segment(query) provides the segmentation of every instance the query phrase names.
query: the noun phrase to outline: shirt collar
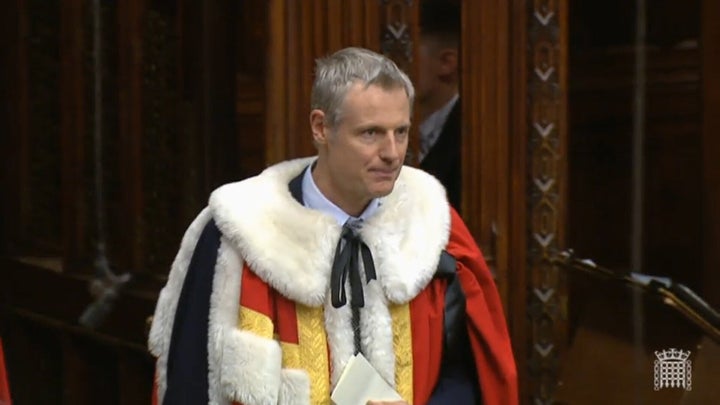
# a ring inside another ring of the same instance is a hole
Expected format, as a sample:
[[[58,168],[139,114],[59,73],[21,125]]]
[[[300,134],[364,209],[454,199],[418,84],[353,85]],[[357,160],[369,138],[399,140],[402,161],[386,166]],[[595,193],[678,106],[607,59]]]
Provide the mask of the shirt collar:
[[[445,124],[450,113],[460,95],[456,93],[444,106],[427,117],[422,123],[419,128],[422,136],[430,136],[430,134],[439,133]]]
[[[302,189],[304,205],[308,208],[320,211],[333,217],[340,225],[344,225],[349,218],[365,220],[373,215],[381,205],[380,199],[376,198],[371,201],[359,217],[352,217],[325,197],[319,189],[314,181],[312,174],[312,168],[315,162],[307,167],[304,173],[302,183]]]

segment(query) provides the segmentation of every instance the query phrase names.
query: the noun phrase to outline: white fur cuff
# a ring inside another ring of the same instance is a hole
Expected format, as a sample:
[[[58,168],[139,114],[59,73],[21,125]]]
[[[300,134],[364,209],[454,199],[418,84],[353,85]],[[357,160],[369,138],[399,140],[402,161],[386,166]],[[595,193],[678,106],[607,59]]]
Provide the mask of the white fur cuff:
[[[225,332],[220,381],[223,392],[231,399],[247,405],[274,405],[278,403],[278,397],[281,387],[281,367],[282,353],[279,344],[274,340],[263,338],[249,332],[234,329]]]
[[[282,381],[279,394],[278,403],[280,405],[310,405],[310,384],[309,377],[304,370],[288,369],[282,369]]]

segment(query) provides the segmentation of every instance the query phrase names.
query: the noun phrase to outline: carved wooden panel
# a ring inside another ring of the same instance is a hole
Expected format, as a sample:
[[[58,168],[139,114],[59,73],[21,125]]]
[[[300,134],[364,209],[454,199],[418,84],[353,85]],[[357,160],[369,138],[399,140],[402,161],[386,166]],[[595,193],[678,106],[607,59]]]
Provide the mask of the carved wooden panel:
[[[527,360],[529,382],[527,394],[538,404],[552,403],[557,382],[558,364],[566,330],[565,307],[567,292],[562,270],[547,261],[559,249],[564,248],[565,238],[566,151],[567,137],[566,111],[567,102],[567,2],[563,0],[528,0],[527,68],[528,116],[527,207],[528,211],[527,260],[528,313],[530,320]]]
[[[418,37],[417,29],[418,25],[414,23],[416,16],[417,7],[413,7],[413,0],[380,0],[381,6],[380,20],[381,28],[381,38],[380,51],[395,61],[401,69],[406,70],[411,69],[412,63],[416,55],[413,39]]]
[[[395,62],[399,68],[406,72],[414,83],[416,83],[419,69],[417,63],[412,63],[417,59],[419,31],[419,21],[420,1],[406,0],[380,0],[379,16],[380,20],[380,49],[371,48],[387,56]],[[411,120],[416,124],[411,127],[411,131],[405,164],[412,165],[419,165],[419,118],[417,108]]]
[[[461,76],[462,122],[462,211],[464,219],[495,275],[501,298],[507,312],[510,283],[508,248],[510,232],[509,204],[510,126],[509,113],[510,87],[509,32],[509,9],[504,1],[464,1],[462,5]]]
[[[232,22],[238,15],[238,3],[233,1],[206,3],[155,0],[119,3],[119,76],[123,85],[116,90],[119,97],[119,185],[124,192],[115,212],[110,214],[116,225],[113,234],[125,239],[123,244],[115,244],[110,256],[121,267],[137,273],[154,273],[165,276],[185,227],[205,204],[209,192],[220,184],[238,179],[242,153],[236,130],[236,99],[237,33]]]
[[[518,371],[522,403],[552,403],[565,327],[565,283],[559,269],[545,263],[557,248],[563,246],[565,221],[566,97],[567,1],[516,0],[509,5],[503,1],[462,2],[463,20],[462,31],[463,163],[463,215],[470,229],[488,257],[506,310]]]
[[[263,157],[264,85],[265,49],[260,40],[267,30],[267,8],[260,2],[169,0],[138,0],[120,1],[65,0],[58,2],[15,0],[2,15],[2,56],[9,62],[0,67],[3,90],[7,84],[10,110],[1,110],[0,128],[12,136],[2,137],[3,184],[2,212],[3,226],[0,263],[0,295],[8,308],[0,322],[10,366],[17,403],[59,402],[90,405],[110,396],[115,404],[147,403],[152,385],[153,362],[146,351],[145,320],[152,312],[160,283],[166,275],[185,227],[207,201],[208,192],[217,185],[249,174],[244,153]],[[112,310],[94,330],[78,325],[78,318],[93,300],[86,281],[94,274],[95,244],[104,233],[111,267],[118,272],[132,272],[135,277],[121,292]],[[235,123],[245,120],[247,132],[262,141],[243,143]],[[253,21],[243,27],[256,35],[248,37],[235,26],[238,15]],[[252,86],[236,87],[236,76],[251,77]],[[100,4],[99,19],[95,19],[95,5]],[[37,390],[38,377],[47,389]],[[100,39],[100,51],[93,45]]]
[[[267,2],[244,2],[241,10],[237,27],[238,48],[236,105],[238,148],[238,152],[242,157],[239,164],[237,179],[255,175],[262,171],[265,166],[265,130],[266,126],[265,122],[267,53],[268,35],[268,18],[269,6]]]
[[[144,259],[142,267],[153,269],[168,268],[171,259],[177,249],[167,236],[181,234],[185,224],[178,224],[178,219],[186,217],[182,211],[184,196],[182,180],[191,171],[178,157],[182,155],[185,138],[181,136],[178,116],[179,96],[178,92],[179,82],[178,72],[180,44],[178,34],[178,18],[177,5],[156,1],[148,1],[144,16],[142,30],[143,48],[142,73],[142,136],[141,140],[143,201],[140,241]]]
[[[59,4],[37,0],[26,0],[22,12],[27,34],[25,41],[26,65],[34,67],[27,70],[27,80],[24,91],[27,110],[31,116],[26,125],[24,156],[26,166],[21,169],[25,182],[20,193],[21,205],[19,235],[24,239],[21,243],[24,251],[38,250],[46,254],[58,253],[62,247],[62,216],[57,214],[61,212],[62,194],[62,155],[58,153],[61,145],[61,127],[60,81],[61,55],[60,51],[61,17],[61,8]]]
[[[110,261],[123,270],[140,274],[154,271],[164,274],[174,254],[172,240],[182,233],[183,224],[177,222],[191,216],[188,211],[198,209],[199,190],[195,163],[199,160],[188,159],[187,149],[192,149],[195,133],[184,131],[185,118],[180,114],[182,105],[180,99],[182,93],[180,53],[180,2],[146,1],[118,2],[117,11],[120,22],[118,26],[118,88],[109,87],[106,91],[118,95],[118,136],[113,140],[113,129],[103,139],[103,148],[115,144],[118,149],[103,158],[103,165],[109,185],[106,194]]]
[[[241,6],[235,1],[200,3],[183,0],[138,0],[118,2],[99,1],[99,18],[95,20],[94,0],[66,0],[57,5],[31,0],[16,0],[6,19],[16,23],[8,26],[6,42],[12,46],[3,52],[12,62],[2,69],[15,103],[4,117],[3,127],[16,135],[4,142],[3,184],[10,195],[4,203],[3,248],[13,255],[53,256],[63,260],[63,270],[92,274],[98,242],[104,238],[111,265],[123,271],[166,273],[184,228],[205,203],[208,193],[217,185],[254,174],[263,163],[264,85],[264,48],[262,42],[267,26],[267,5]],[[244,27],[252,33],[238,51],[239,33],[234,21],[239,15],[254,22]],[[251,77],[242,88],[236,86],[236,76]],[[240,121],[247,132],[237,133],[236,123]],[[258,156],[254,162],[237,156]]]

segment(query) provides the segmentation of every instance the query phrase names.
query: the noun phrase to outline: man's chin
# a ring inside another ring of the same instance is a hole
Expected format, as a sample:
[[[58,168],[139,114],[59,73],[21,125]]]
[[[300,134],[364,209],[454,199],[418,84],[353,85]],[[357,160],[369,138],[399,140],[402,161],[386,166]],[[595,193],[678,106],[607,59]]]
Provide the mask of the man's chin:
[[[382,183],[388,183],[386,184],[376,184],[374,188],[370,191],[375,198],[381,198],[391,194],[393,190],[395,185],[395,180]]]

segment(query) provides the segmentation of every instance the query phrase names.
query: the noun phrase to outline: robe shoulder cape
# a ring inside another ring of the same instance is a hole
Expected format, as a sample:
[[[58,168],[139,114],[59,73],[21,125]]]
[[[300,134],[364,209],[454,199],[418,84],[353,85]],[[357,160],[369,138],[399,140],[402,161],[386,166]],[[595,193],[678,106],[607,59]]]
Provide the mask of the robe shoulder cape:
[[[328,294],[331,263],[341,228],[332,217],[303,207],[289,194],[288,185],[312,160],[300,159],[270,167],[259,176],[221,187],[212,194],[208,205],[188,228],[157,304],[149,339],[149,348],[157,358],[154,403],[271,404],[329,403],[328,395],[354,351],[349,305],[333,309]],[[411,403],[444,403],[479,391],[485,404],[517,404],[517,385],[514,359],[497,290],[480,252],[459,216],[447,204],[442,186],[434,178],[418,170],[404,166],[392,193],[384,198],[379,211],[364,224],[360,234],[373,253],[378,279],[364,285],[365,306],[361,311],[361,337],[363,353],[383,377]],[[444,250],[452,257],[454,272],[439,272]],[[460,328],[453,332],[450,319],[461,319]],[[446,305],[461,296],[461,305]],[[462,308],[457,315],[448,308]],[[462,363],[470,358],[470,368]]]

